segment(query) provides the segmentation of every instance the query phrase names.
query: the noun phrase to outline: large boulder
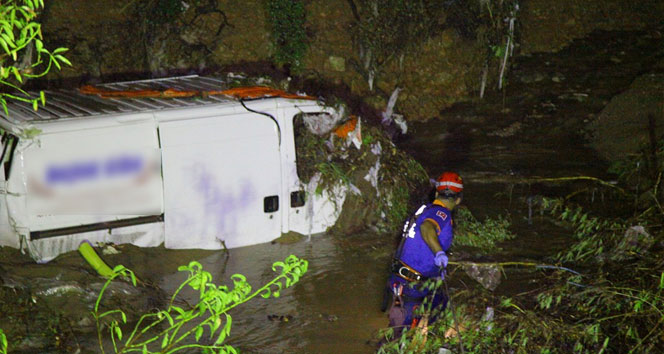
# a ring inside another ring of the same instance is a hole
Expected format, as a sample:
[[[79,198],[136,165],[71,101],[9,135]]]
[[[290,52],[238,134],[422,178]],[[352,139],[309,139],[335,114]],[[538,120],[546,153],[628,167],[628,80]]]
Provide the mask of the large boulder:
[[[664,73],[650,73],[637,78],[626,91],[614,97],[594,121],[590,124],[590,128],[593,133],[591,144],[604,158],[614,161],[619,160],[640,152],[645,147],[650,148],[650,135],[652,130],[656,141],[664,137]]]

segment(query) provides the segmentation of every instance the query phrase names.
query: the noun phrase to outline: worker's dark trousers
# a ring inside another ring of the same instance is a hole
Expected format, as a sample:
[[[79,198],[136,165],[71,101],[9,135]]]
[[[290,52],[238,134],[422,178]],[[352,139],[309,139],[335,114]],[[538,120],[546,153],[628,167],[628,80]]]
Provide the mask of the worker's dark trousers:
[[[401,327],[409,327],[416,323],[420,318],[422,313],[429,313],[429,323],[434,322],[442,311],[446,308],[447,298],[442,289],[437,289],[434,291],[419,290],[416,284],[414,287],[406,280],[396,275],[392,274],[388,282],[387,287],[392,290],[396,288],[400,285],[402,286],[401,297],[401,301],[397,301],[393,292],[393,301],[388,313],[388,317],[390,321],[390,327],[400,328]],[[430,305],[431,311],[428,311]],[[428,301],[423,301],[428,298]]]

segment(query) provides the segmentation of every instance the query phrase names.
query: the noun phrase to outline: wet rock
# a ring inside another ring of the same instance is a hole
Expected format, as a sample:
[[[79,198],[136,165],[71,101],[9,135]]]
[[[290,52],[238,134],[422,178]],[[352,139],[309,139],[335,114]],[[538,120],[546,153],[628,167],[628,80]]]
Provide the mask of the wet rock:
[[[565,80],[565,76],[564,75],[560,73],[556,73],[552,78],[551,80],[556,83],[559,83]]]
[[[626,230],[622,241],[618,245],[615,250],[614,256],[611,258],[618,259],[623,259],[632,256],[638,256],[643,254],[650,249],[650,248],[654,243],[654,238],[647,232],[643,226],[632,226]]]
[[[267,319],[274,322],[290,322],[293,318],[293,316],[291,315],[283,315],[271,314],[267,316]]]
[[[82,318],[76,323],[77,327],[82,328],[86,328],[93,327],[95,324],[93,320],[92,316],[87,316],[89,317],[84,317]]]
[[[111,244],[107,244],[103,246],[102,253],[104,255],[110,255],[119,254],[120,252],[115,245]]]
[[[495,265],[489,265],[472,264],[463,267],[464,271],[472,278],[477,281],[486,289],[492,291],[500,284],[501,280],[501,273],[499,267]]]
[[[44,336],[34,335],[36,336],[32,336],[26,337],[18,344],[12,349],[17,351],[32,352],[34,353],[38,352],[44,348],[49,348],[52,344],[51,339]]]
[[[509,137],[514,135],[520,131],[522,127],[522,123],[520,122],[514,122],[514,123],[504,128],[497,131],[488,133],[487,135],[490,136]]]
[[[662,95],[664,91],[664,74],[653,73],[644,75],[634,80],[629,89],[618,95],[613,97],[597,118],[590,122],[587,128],[592,132],[591,145],[605,158],[611,160],[626,158],[640,152],[641,148],[649,143],[650,119],[654,121],[654,133],[657,138],[664,136],[664,117],[662,113],[664,106]]]
[[[78,283],[67,283],[63,284],[55,283],[49,280],[44,280],[44,283],[40,282],[40,289],[36,290],[35,294],[39,296],[62,296],[74,294],[82,294],[86,292]]]
[[[344,72],[346,69],[345,59],[341,57],[335,56],[330,56],[328,59],[330,68],[331,70],[339,72]]]
[[[546,78],[545,77],[544,75],[538,72],[533,72],[535,73],[528,73],[523,75],[518,79],[523,83],[528,84],[542,81]]]
[[[321,318],[329,322],[335,322],[338,320],[338,316],[332,314],[328,314],[322,313],[323,314],[319,314],[319,318]]]

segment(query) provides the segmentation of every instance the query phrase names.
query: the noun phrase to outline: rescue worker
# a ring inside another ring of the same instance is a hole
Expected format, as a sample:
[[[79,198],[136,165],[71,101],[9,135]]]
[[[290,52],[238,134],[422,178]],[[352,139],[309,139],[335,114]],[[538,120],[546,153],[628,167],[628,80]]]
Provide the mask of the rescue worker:
[[[447,252],[452,245],[453,237],[453,227],[452,212],[462,201],[463,183],[461,178],[456,172],[443,172],[435,182],[436,189],[434,202],[422,205],[404,225],[401,242],[395,254],[388,285],[388,291],[392,293],[392,305],[389,312],[390,327],[415,326],[419,320],[419,316],[415,314],[416,309],[428,298],[427,303],[431,305],[431,316],[427,319],[431,322],[435,320],[436,314],[442,312],[446,307],[447,299],[442,289],[428,290],[421,286],[425,280],[438,277],[444,279],[448,259]]]

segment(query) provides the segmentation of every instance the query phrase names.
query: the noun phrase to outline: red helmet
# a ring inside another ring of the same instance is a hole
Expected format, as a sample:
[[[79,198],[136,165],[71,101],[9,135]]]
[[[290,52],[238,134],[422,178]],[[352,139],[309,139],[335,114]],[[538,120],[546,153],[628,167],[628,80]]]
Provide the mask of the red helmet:
[[[463,191],[463,182],[461,177],[457,173],[453,172],[443,172],[437,179],[435,183],[436,189],[439,192],[445,191],[447,189],[455,193],[459,193]]]

